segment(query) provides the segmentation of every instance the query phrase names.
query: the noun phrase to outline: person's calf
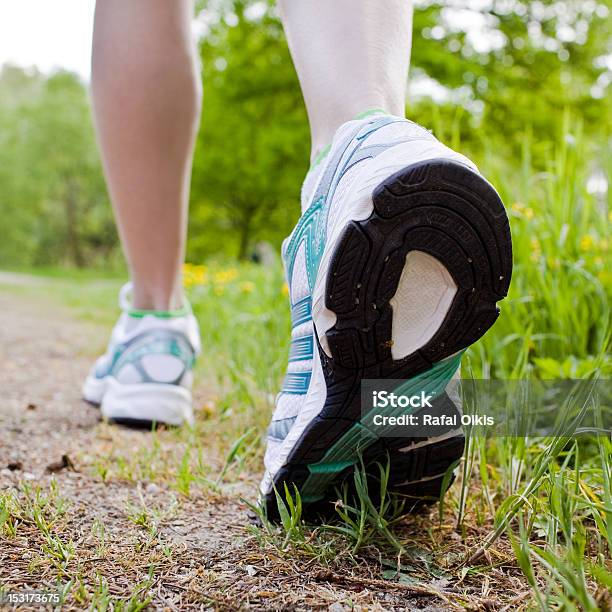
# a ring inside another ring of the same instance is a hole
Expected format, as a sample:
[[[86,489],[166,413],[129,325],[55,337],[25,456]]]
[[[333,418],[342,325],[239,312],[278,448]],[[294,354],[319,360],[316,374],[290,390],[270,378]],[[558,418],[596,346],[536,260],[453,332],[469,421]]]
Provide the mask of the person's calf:
[[[201,93],[198,64],[191,34],[192,0],[129,0],[107,0],[97,3],[92,61],[92,93],[95,121],[109,193],[113,204],[122,243],[134,285],[134,306],[141,309],[172,310],[182,306],[182,298],[180,273],[183,260],[187,221],[187,207],[193,149],[200,115]]]

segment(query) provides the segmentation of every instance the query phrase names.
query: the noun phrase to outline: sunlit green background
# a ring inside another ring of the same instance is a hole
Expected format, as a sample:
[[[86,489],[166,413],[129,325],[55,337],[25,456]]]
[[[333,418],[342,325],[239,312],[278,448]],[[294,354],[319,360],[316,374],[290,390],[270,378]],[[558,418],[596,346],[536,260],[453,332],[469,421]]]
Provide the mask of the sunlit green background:
[[[497,325],[465,353],[462,377],[540,379],[609,378],[612,372],[609,353],[612,276],[610,252],[611,102],[612,56],[609,6],[600,0],[447,0],[443,2],[417,1],[407,115],[430,128],[443,141],[473,158],[507,204],[514,244],[514,278]],[[161,433],[173,442],[167,467],[155,477],[157,443],[96,458],[97,473],[104,481],[137,482],[156,479],[187,497],[209,487],[209,474],[200,467],[212,437],[227,452],[246,439],[231,469],[260,471],[264,433],[286,365],[290,329],[287,290],[278,256],[265,257],[265,265],[249,261],[264,241],[274,253],[299,217],[299,192],[310,154],[308,127],[299,88],[280,25],[271,2],[209,0],[205,6],[204,33],[200,46],[204,84],[204,111],[194,166],[185,284],[201,328],[204,350],[197,367],[198,384],[215,400],[198,406],[197,429]],[[117,316],[116,294],[126,275],[95,145],[85,84],[74,74],[60,72],[49,75],[7,66],[0,73],[0,282],[28,300],[63,303],[78,317],[110,327]],[[452,536],[477,534],[476,542],[500,543],[484,561],[462,563],[452,571],[453,588],[460,594],[465,577],[480,576],[483,597],[491,595],[489,578],[509,571],[528,591],[504,609],[607,610],[612,544],[612,442],[602,436],[586,440],[513,438],[470,442],[459,480],[440,508],[457,525]],[[290,555],[319,555],[314,532],[290,549]],[[427,549],[437,548],[436,537],[447,539],[446,533],[427,527]],[[5,497],[0,515],[21,517],[11,498]],[[444,561],[443,572],[435,564],[427,570],[438,578],[458,561]]]
[[[463,2],[418,2],[415,11],[408,116],[434,130],[437,135],[475,158],[493,178],[509,204],[542,198],[538,190],[556,190],[561,198],[568,195],[548,174],[537,174],[536,184],[524,184],[521,179],[527,167],[535,173],[548,173],[558,144],[580,149],[581,183],[570,188],[596,193],[603,208],[609,164],[610,110],[609,83],[612,63],[608,6],[596,0],[553,1],[467,0]],[[203,119],[194,166],[188,259],[196,263],[213,254],[247,257],[256,243],[264,239],[276,246],[296,222],[300,184],[309,164],[309,130],[298,84],[273,3],[246,1],[206,2],[206,29],[200,45],[205,94]],[[49,76],[6,65],[0,74],[0,211],[1,217],[0,266],[62,265],[108,267],[121,267],[118,244],[94,140],[85,84],[75,75],[61,72]],[[566,212],[567,202],[549,202]]]
[[[470,350],[472,373],[478,376],[583,377],[600,371],[609,340],[611,275],[609,230],[612,219],[609,203],[611,105],[609,93],[612,63],[609,8],[596,0],[556,2],[501,0],[468,0],[464,2],[417,2],[407,115],[433,130],[439,138],[472,157],[500,192],[508,208],[514,240],[515,270],[511,293],[496,329]],[[219,348],[228,354],[228,333],[244,335],[250,310],[259,311],[270,293],[272,318],[285,336],[286,300],[282,295],[280,264],[243,265],[265,241],[274,253],[299,217],[299,192],[310,154],[308,126],[299,87],[273,3],[218,0],[198,9],[204,26],[200,46],[204,84],[204,110],[193,172],[187,279],[196,309],[216,311],[210,331],[202,321],[204,337],[214,347],[221,309],[241,323],[225,328]],[[86,86],[76,75],[60,71],[50,76],[6,65],[0,75],[0,267],[74,276],[78,267],[92,277],[126,275],[93,135]],[[264,360],[260,363],[273,388],[283,371],[285,343],[280,341],[273,365]],[[235,294],[237,311],[246,313],[242,320],[230,305]],[[246,334],[258,339],[257,330]]]

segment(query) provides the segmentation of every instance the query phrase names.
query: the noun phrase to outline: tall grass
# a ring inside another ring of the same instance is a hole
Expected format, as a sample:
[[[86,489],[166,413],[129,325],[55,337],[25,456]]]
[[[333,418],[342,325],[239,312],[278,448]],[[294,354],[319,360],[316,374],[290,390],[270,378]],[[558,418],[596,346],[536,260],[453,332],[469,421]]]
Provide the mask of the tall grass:
[[[593,187],[592,175],[609,171],[602,165],[606,155],[590,152],[579,127],[566,118],[564,132],[556,143],[544,146],[524,136],[522,159],[512,165],[486,150],[475,155],[481,169],[499,191],[510,215],[514,249],[514,279],[497,325],[465,355],[463,373],[469,377],[507,379],[607,378],[612,371],[609,355],[611,274],[609,270],[610,229],[609,194]],[[458,527],[468,520],[491,526],[479,552],[466,561],[471,564],[500,538],[510,537],[517,563],[534,591],[533,603],[542,609],[557,607],[592,609],[599,605],[594,594],[610,585],[610,569],[603,561],[611,557],[612,511],[612,445],[607,438],[572,441],[573,425],[565,423],[567,428],[551,439],[508,438],[471,440],[461,471],[460,486],[454,490]],[[215,373],[223,392],[220,412],[244,415],[244,427],[254,422],[263,430],[284,370],[289,337],[288,301],[279,264],[268,269],[253,265],[232,266],[229,281],[214,270],[191,268],[191,296],[202,326],[205,350],[204,367]],[[355,517],[345,516],[345,530],[359,530]],[[474,482],[481,494],[473,496]]]
[[[610,269],[610,195],[591,179],[597,173],[610,177],[609,152],[590,150],[578,126],[567,117],[564,131],[556,143],[535,143],[525,134],[521,160],[505,162],[494,149],[471,152],[483,172],[498,189],[509,210],[514,244],[514,273],[510,293],[495,327],[466,353],[463,365],[463,377],[508,379],[609,378],[612,368],[609,352],[612,275]],[[486,550],[505,538],[510,540],[518,566],[533,590],[533,604],[543,610],[554,607],[592,609],[604,605],[601,593],[611,588],[610,558],[612,554],[612,442],[607,437],[574,440],[569,429],[554,439],[504,438],[489,440],[470,438],[459,480],[439,512],[453,511],[460,532],[469,524],[483,530],[481,554],[465,560],[468,567],[481,562]],[[228,457],[214,486],[219,486],[249,454],[259,467],[264,445],[255,438],[265,430],[286,365],[290,328],[288,298],[280,260],[270,265],[214,263],[186,265],[185,283],[202,331],[203,351],[197,371],[215,402],[201,414],[198,427],[212,427]],[[110,313],[118,283],[94,284],[89,292],[81,281],[71,289],[61,281],[51,293],[86,311]],[[391,528],[379,517],[380,508],[353,508],[346,499],[344,523],[357,549],[373,523]],[[292,536],[312,546],[300,525],[298,499],[284,516]],[[192,484],[187,450],[184,476],[179,468],[176,486],[187,492]],[[0,521],[10,525],[11,505],[0,502]],[[453,129],[447,141],[457,147],[458,131]],[[194,431],[183,434],[197,446]]]

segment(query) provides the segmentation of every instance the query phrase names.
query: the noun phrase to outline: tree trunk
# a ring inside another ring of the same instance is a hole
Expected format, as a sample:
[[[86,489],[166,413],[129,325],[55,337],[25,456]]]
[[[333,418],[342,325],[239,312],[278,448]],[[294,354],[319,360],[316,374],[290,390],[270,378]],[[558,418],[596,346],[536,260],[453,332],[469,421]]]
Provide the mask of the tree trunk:
[[[65,206],[66,222],[66,241],[67,251],[72,262],[75,266],[80,268],[85,267],[85,260],[83,255],[79,238],[78,217],[78,190],[72,179],[68,178],[66,182]]]
[[[239,227],[239,249],[238,256],[239,260],[243,261],[247,259],[248,253],[249,241],[250,243],[249,237],[251,222],[251,217],[250,215],[243,220]]]

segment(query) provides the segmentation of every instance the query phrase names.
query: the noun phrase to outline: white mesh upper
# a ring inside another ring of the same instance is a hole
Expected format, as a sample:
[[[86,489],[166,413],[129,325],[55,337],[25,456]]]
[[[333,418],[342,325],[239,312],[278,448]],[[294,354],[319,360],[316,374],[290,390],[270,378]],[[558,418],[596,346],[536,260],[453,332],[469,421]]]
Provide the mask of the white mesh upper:
[[[291,293],[291,299],[293,305],[310,294],[306,273],[305,252],[305,243],[302,243],[297,252],[293,270],[293,274],[289,284]]]
[[[297,416],[300,407],[303,401],[303,396],[283,393],[278,396],[276,405],[272,420],[280,420]]]

